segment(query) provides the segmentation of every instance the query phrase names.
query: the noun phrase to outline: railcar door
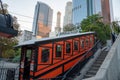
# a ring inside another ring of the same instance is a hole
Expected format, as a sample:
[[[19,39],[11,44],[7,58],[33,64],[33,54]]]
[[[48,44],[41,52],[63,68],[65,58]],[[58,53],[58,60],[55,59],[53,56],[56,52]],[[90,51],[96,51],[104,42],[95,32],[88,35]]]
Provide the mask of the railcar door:
[[[30,69],[30,67],[31,55],[32,50],[30,49],[26,49],[25,57],[24,62],[25,66],[24,64],[24,69],[23,78],[25,79],[29,79]]]
[[[20,73],[23,73],[21,74],[20,75],[20,80],[29,80],[30,78],[30,64],[32,61],[32,56],[35,49],[34,48],[30,48],[24,47],[22,49],[21,60]]]

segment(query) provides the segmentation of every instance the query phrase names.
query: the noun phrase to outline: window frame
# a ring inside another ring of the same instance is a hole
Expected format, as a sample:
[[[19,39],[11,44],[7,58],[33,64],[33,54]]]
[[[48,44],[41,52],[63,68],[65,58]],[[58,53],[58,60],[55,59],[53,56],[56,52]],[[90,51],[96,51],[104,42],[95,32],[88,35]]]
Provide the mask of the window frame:
[[[63,59],[63,45],[61,44],[54,44],[54,59]],[[61,57],[57,57],[56,55],[57,49],[57,45],[60,45],[62,47],[61,50]]]
[[[93,44],[93,39],[94,38],[90,37],[90,44]]]
[[[88,37],[85,41],[86,45],[86,47],[89,47],[89,41]]]
[[[45,63],[49,62],[50,50],[46,48],[42,48],[41,59],[41,63]],[[43,51],[44,51],[44,52],[43,53]],[[46,51],[48,52],[45,52]]]
[[[79,50],[79,40],[73,40],[73,51],[80,51]],[[78,49],[76,50],[75,49],[75,42],[77,42],[78,44],[77,45]]]
[[[68,41],[66,41],[65,44],[65,54],[68,55],[72,55],[72,42]],[[67,52],[66,48],[67,49],[66,47],[67,43],[70,43],[70,52],[68,54]]]
[[[52,63],[52,48],[46,47],[39,47],[40,54],[39,52],[40,55],[38,59],[40,64],[44,64],[48,65]],[[42,50],[43,48],[48,49],[49,49],[49,58],[47,62],[42,62]]]
[[[28,61],[32,61],[32,55],[33,49],[28,49],[30,48],[26,49],[26,51],[25,55],[28,59]],[[29,51],[30,51],[30,52],[29,53]]]
[[[80,42],[80,48],[83,49],[85,48],[85,44],[83,43],[85,43],[83,39],[81,39]],[[84,44],[83,46],[81,45]]]

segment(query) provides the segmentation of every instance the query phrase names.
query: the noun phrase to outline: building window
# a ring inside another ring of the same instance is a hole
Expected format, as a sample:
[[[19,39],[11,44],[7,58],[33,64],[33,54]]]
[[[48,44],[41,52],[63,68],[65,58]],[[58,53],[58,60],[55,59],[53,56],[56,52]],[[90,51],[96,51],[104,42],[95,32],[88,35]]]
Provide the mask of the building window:
[[[74,41],[74,50],[78,50],[78,41]]]
[[[56,45],[56,57],[62,57],[62,46],[60,45]]]
[[[49,61],[50,50],[45,48],[42,48],[42,49],[41,62],[44,63],[45,63]]]
[[[84,48],[84,42],[85,41],[81,40],[81,48]]]
[[[71,45],[68,41],[66,44],[66,52],[68,55],[71,51]]]

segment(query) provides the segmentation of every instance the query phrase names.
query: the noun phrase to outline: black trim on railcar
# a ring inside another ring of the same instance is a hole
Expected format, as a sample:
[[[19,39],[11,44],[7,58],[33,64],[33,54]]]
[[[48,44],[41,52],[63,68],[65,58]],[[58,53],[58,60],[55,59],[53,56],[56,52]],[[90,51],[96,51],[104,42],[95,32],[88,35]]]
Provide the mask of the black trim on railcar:
[[[82,36],[94,34],[95,33],[89,33],[87,34],[75,35],[71,36],[63,37],[50,39],[42,41],[38,41],[34,43],[39,44],[48,44],[53,42],[57,42],[65,40],[68,40],[73,38],[77,38]]]
[[[86,53],[82,54],[66,62],[53,68],[45,72],[44,73],[34,77],[34,79],[39,78],[48,73],[58,68],[63,66],[68,63],[76,59],[77,58],[78,58],[84,55]],[[41,70],[37,71],[38,72]]]

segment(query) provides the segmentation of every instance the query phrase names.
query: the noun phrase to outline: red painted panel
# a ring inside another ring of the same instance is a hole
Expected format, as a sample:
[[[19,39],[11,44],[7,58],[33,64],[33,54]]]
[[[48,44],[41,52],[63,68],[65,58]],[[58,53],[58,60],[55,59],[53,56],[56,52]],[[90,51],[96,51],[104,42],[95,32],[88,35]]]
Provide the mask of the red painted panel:
[[[39,47],[38,56],[38,64],[50,64],[52,63],[52,48],[43,47]],[[42,53],[42,48],[46,48],[50,50],[49,57],[49,58],[48,62],[44,63],[42,63],[41,59]]]
[[[42,79],[47,78],[55,78],[57,76],[62,73],[62,67],[60,67],[56,69],[45,75],[41,77]]]
[[[72,67],[74,65],[81,59],[83,58],[80,57],[64,65],[64,71],[66,71]]]
[[[50,44],[45,44],[39,46],[49,47],[52,47],[52,43],[48,43]]]

